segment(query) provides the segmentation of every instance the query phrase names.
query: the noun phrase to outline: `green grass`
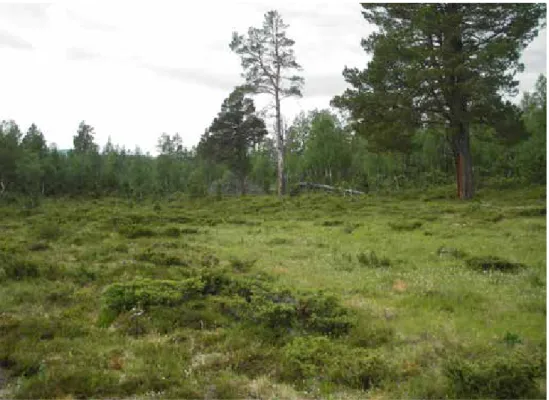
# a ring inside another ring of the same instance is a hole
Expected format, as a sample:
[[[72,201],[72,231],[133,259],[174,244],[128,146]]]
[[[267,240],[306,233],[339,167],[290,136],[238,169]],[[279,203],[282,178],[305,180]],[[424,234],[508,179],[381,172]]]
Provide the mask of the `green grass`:
[[[254,197],[131,203],[114,197],[100,200],[44,200],[39,208],[25,213],[13,206],[0,207],[5,235],[0,246],[0,386],[4,376],[8,383],[0,391],[4,397],[27,398],[85,397],[106,398],[262,398],[266,399],[339,398],[544,398],[546,370],[546,214],[545,187],[519,190],[481,191],[472,203],[452,199],[453,188],[439,188],[430,193],[344,198],[321,194],[284,198]]]

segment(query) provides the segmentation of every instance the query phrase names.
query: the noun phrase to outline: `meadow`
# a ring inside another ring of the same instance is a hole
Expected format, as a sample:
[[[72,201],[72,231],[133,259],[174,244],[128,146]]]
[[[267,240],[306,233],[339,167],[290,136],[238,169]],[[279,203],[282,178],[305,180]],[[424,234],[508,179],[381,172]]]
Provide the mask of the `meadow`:
[[[94,199],[45,199],[38,208],[27,209],[16,204],[0,206],[0,305],[0,398],[253,398],[257,399],[546,398],[546,187],[517,189],[482,189],[474,201],[456,201],[453,186],[395,194],[346,197],[318,193],[281,198],[262,196],[194,199],[178,194],[162,200]]]

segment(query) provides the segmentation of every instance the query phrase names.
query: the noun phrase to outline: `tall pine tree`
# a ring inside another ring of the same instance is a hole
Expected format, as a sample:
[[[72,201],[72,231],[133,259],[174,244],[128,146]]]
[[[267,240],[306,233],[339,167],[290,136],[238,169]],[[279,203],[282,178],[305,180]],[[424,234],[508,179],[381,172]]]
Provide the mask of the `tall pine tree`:
[[[241,57],[241,64],[245,72],[243,76],[246,81],[246,87],[253,93],[261,93],[273,96],[275,103],[275,134],[277,154],[277,178],[278,194],[282,195],[285,191],[284,178],[284,136],[282,123],[281,102],[284,98],[292,96],[302,97],[301,90],[304,80],[301,76],[287,74],[291,71],[301,71],[301,66],[296,62],[293,47],[295,41],[287,37],[286,32],[288,25],[284,23],[280,14],[276,11],[270,11],[265,14],[262,28],[249,28],[247,37],[234,32],[230,48]]]
[[[545,4],[467,4],[449,3],[427,4],[396,4],[363,4],[363,15],[368,22],[376,25],[380,29],[362,42],[364,49],[374,55],[366,70],[344,69],[344,78],[354,87],[333,99],[333,104],[350,111],[357,131],[367,136],[370,142],[386,147],[406,147],[416,127],[435,124],[443,127],[452,146],[456,167],[458,195],[463,199],[471,199],[474,193],[472,159],[470,147],[470,126],[475,123],[493,123],[505,107],[501,99],[502,94],[515,95],[518,83],[513,76],[524,69],[519,60],[522,50],[537,36],[540,20],[545,20],[546,10]]]

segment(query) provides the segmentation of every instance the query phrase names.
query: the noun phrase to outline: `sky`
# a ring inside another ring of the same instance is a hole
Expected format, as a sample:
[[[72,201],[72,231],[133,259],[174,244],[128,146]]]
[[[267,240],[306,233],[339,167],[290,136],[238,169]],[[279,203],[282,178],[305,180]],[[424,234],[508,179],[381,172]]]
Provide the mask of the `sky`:
[[[42,131],[50,144],[54,143],[61,149],[71,148],[73,136],[82,120],[94,127],[97,141],[103,147],[110,136],[113,143],[133,150],[136,146],[156,155],[156,143],[161,133],[180,134],[186,147],[195,145],[220,109],[221,104],[235,86],[242,83],[240,58],[229,49],[232,32],[245,33],[250,26],[261,26],[264,13],[272,8],[272,1],[236,1],[178,2],[165,0],[147,1],[55,1],[51,3],[23,2],[6,3],[0,0],[0,120],[14,119],[25,132],[33,121]],[[341,93],[348,87],[342,76],[344,66],[365,68],[369,59],[359,42],[373,31],[362,17],[360,3],[339,0],[328,2],[277,1],[276,7],[289,27],[288,36],[295,40],[296,59],[302,65],[305,84],[302,98],[284,100],[282,111],[288,124],[299,111],[328,107],[333,96]],[[518,76],[521,91],[531,91],[539,74],[546,73],[546,32],[545,28],[523,53],[525,71]],[[255,100],[258,110],[269,105],[265,97]]]

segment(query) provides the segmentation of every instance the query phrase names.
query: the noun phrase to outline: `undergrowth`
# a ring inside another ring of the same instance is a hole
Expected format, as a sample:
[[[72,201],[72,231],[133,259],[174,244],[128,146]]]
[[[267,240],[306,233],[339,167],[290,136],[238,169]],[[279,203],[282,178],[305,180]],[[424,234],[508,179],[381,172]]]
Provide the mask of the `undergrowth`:
[[[186,198],[133,202],[117,199],[43,201],[32,209],[20,210],[18,204],[1,206],[4,229],[9,232],[0,244],[0,385],[0,393],[11,398],[342,398],[544,398],[546,333],[545,208],[541,187],[519,191],[480,192],[476,203],[457,202],[441,191],[386,197],[345,198],[311,193],[282,199],[271,197],[248,197],[197,200]]]

